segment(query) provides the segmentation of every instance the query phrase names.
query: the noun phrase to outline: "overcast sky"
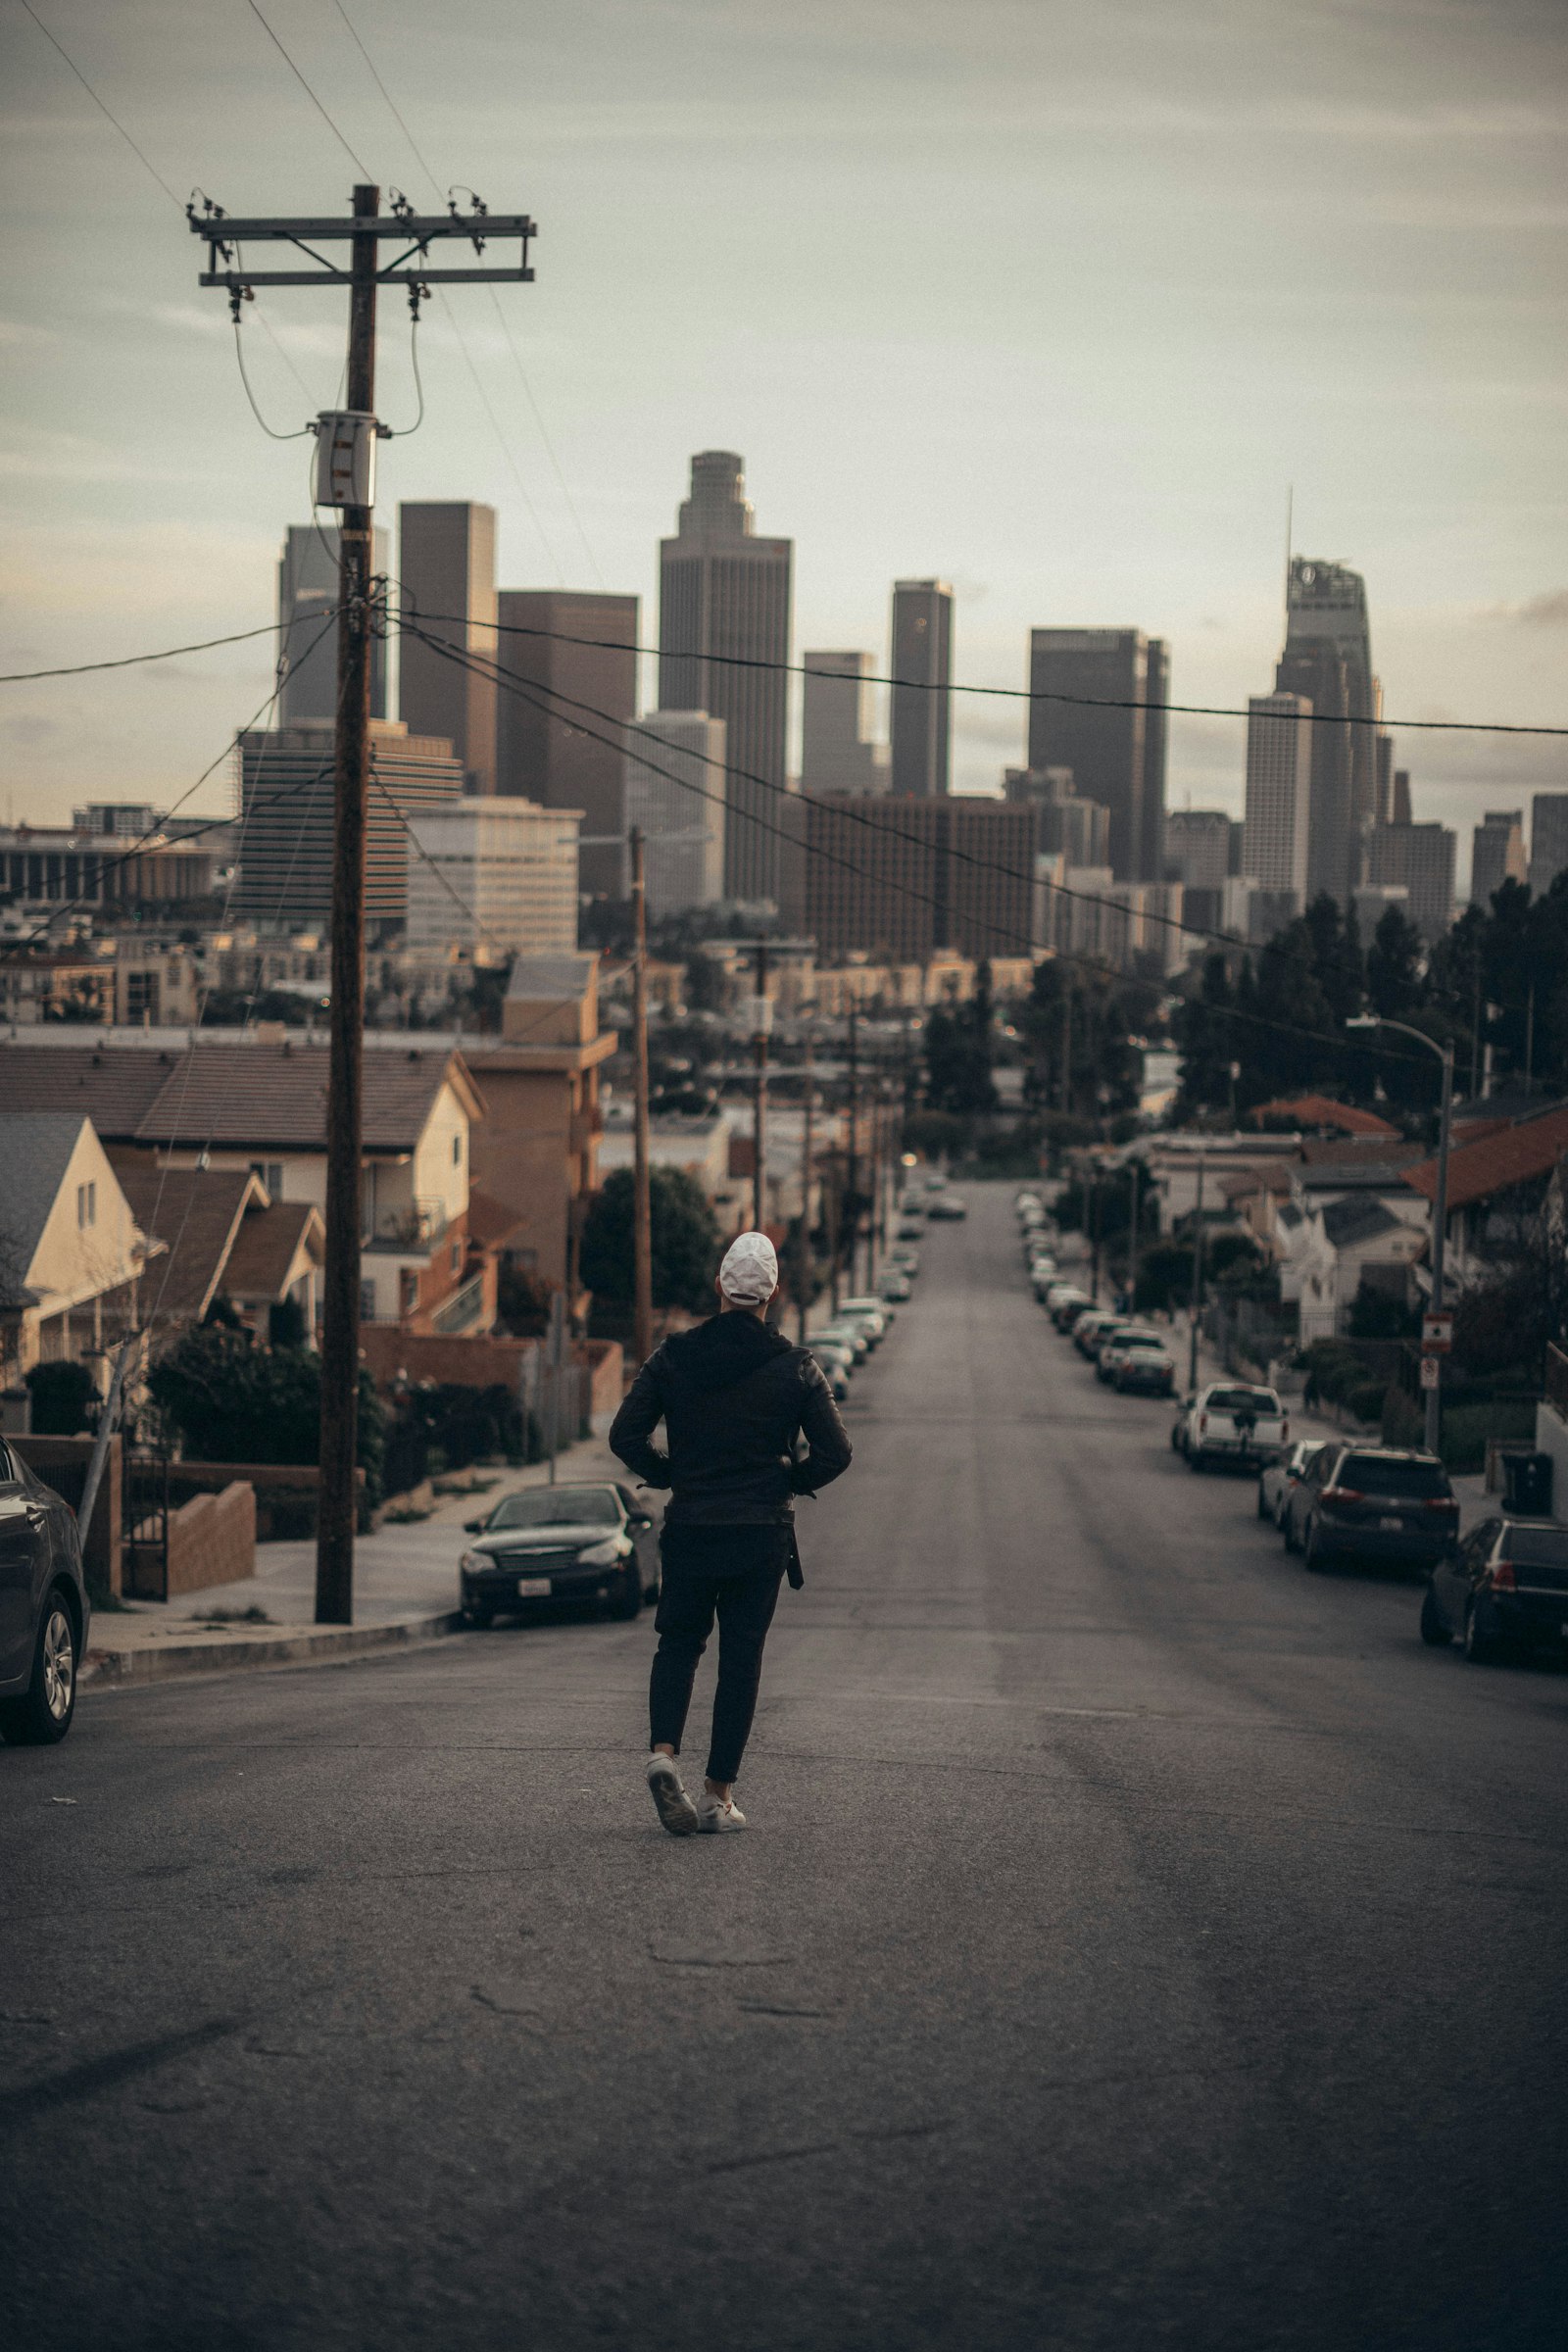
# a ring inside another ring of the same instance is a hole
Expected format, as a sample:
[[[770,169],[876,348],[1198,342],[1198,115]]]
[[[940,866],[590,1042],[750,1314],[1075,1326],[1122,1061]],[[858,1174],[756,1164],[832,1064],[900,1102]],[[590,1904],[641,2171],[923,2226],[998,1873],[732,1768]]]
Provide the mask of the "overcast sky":
[[[427,412],[421,432],[382,446],[379,498],[482,498],[500,510],[503,583],[636,590],[657,632],[656,560],[698,448],[741,450],[760,530],[796,540],[795,645],[884,649],[893,577],[944,573],[958,589],[956,674],[1021,686],[1031,624],[1139,625],[1171,640],[1177,701],[1233,703],[1269,687],[1280,641],[1287,485],[1294,484],[1297,551],[1350,563],[1368,579],[1375,659],[1392,715],[1568,722],[1564,297],[1566,10],[1555,0],[810,0],[345,1],[348,16],[443,189],[456,180],[538,219],[537,283],[500,291],[517,356],[482,288],[451,297],[499,430],[438,308],[422,332]],[[242,397],[222,295],[196,288],[200,253],[179,216],[19,4],[0,0],[6,179],[3,668],[130,652],[270,620],[281,531],[308,516],[306,443],[267,440]],[[179,199],[197,183],[233,213],[341,210],[358,172],[244,0],[32,0],[39,15]],[[139,672],[0,690],[0,811],[58,821],[81,798],[175,798],[269,690],[263,642]],[[371,175],[427,202],[431,189],[332,0],[261,0],[270,24]],[[1568,781],[1563,743],[1405,735],[1418,813],[1460,824]],[[268,419],[288,427],[336,398],[345,317],[340,293],[261,295],[243,332]],[[1195,718],[1173,724],[1170,805],[1241,807],[1244,724]],[[973,789],[1022,755],[1023,706],[959,703],[956,775]],[[384,304],[378,410],[395,426],[413,417],[406,318]]]

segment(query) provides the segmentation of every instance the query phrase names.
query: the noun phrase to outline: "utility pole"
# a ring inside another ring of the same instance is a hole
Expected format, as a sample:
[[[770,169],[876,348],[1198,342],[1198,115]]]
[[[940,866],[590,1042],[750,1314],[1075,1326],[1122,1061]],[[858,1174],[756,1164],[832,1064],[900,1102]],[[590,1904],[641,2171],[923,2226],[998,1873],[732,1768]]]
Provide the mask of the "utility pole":
[[[1065,1114],[1071,1110],[1071,1057],[1072,991],[1070,976],[1064,983],[1062,1006],[1061,1065],[1060,1072],[1060,1109]]]
[[[1130,1162],[1131,1201],[1127,1268],[1128,1312],[1136,1312],[1136,1287],[1138,1278],[1140,1191],[1141,1163],[1135,1156]]]
[[[1203,1205],[1204,1160],[1200,1153],[1199,1160],[1194,1227],[1189,1371],[1188,1388],[1195,1392],[1198,1385],[1199,1333],[1203,1268],[1203,1234],[1202,1215]]]
[[[1094,1303],[1098,1305],[1100,1291],[1102,1208],[1100,1164],[1098,1157],[1091,1156],[1092,1186],[1090,1205],[1091,1239],[1091,1294]]]
[[[766,1231],[765,1152],[766,1137],[766,1099],[768,1050],[766,982],[767,974],[767,942],[760,938],[756,945],[756,992],[754,1047],[756,1065],[754,1112],[754,1228],[760,1232]]]
[[[1453,1082],[1453,1051],[1451,1043],[1442,1048],[1442,1083],[1438,1164],[1435,1185],[1431,1248],[1431,1307],[1434,1315],[1445,1309],[1445,1270],[1448,1169],[1451,1136],[1451,1116]],[[1441,1360],[1438,1356],[1434,1383],[1425,1394],[1425,1444],[1427,1451],[1441,1456],[1442,1414]]]
[[[652,1301],[648,1028],[647,1024],[645,842],[642,830],[634,826],[630,833],[632,909],[634,933],[633,981],[633,1015],[635,1089],[634,1128],[633,1309],[633,1349],[638,1365],[647,1361],[652,1349]]]
[[[351,1624],[356,1522],[360,1298],[366,818],[368,785],[370,653],[377,623],[371,576],[375,441],[381,432],[373,415],[377,288],[403,284],[414,309],[436,282],[529,282],[528,244],[536,229],[527,216],[490,216],[476,197],[471,212],[420,217],[402,200],[383,218],[377,186],[356,185],[349,219],[234,219],[210,203],[186,206],[189,227],[209,248],[200,285],[226,290],[236,326],[257,286],[345,286],[350,294],[345,408],[317,417],[317,503],[341,512],[330,961],[331,979],[316,1610],[318,1623]],[[477,262],[487,242],[516,237],[521,245],[516,267],[428,268],[430,244],[456,238],[472,244]],[[239,266],[243,249],[284,243],[314,266],[273,270]],[[320,256],[320,246],[348,244],[349,267],[337,268]],[[379,267],[380,244],[390,239],[404,247],[386,267]]]
[[[856,1296],[859,1227],[858,1173],[858,1007],[852,1000],[849,1015],[849,1132],[846,1193],[849,1205],[849,1272],[851,1295]]]
[[[804,1346],[806,1340],[814,1253],[810,1208],[812,1173],[812,1136],[814,1102],[814,1069],[808,1060],[807,1067],[804,1106],[804,1124],[801,1168],[801,1206],[797,1259],[797,1343]]]

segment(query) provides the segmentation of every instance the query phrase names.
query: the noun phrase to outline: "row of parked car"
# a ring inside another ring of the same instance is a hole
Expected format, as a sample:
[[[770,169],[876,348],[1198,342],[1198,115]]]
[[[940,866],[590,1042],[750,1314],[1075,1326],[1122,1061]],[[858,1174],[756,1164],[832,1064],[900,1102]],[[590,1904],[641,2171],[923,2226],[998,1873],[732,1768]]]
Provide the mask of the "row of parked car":
[[[1433,1647],[1458,1642],[1472,1662],[1498,1661],[1545,1650],[1568,1654],[1568,1524],[1522,1512],[1495,1510],[1461,1537],[1459,1503],[1444,1464],[1432,1453],[1354,1440],[1292,1435],[1288,1404],[1272,1387],[1224,1378],[1180,1396],[1169,1441],[1194,1474],[1226,1466],[1255,1475],[1256,1515],[1278,1529],[1284,1547],[1315,1572],[1355,1564],[1420,1576],[1424,1587],[1419,1622],[1420,1639]],[[1177,1368],[1159,1331],[1097,1306],[1085,1291],[1060,1277],[1052,1249],[1051,1220],[1039,1196],[1025,1190],[1016,1203],[1032,1283],[1058,1329],[1070,1335],[1107,1386],[1175,1395]]]

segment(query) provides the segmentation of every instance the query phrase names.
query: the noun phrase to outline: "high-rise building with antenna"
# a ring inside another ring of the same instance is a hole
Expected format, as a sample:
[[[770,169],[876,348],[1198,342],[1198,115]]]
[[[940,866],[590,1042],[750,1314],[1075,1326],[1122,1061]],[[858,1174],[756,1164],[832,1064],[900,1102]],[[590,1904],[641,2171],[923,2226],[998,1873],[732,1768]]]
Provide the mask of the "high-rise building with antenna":
[[[1307,896],[1326,893],[1346,907],[1362,877],[1365,839],[1378,817],[1378,738],[1379,693],[1372,666],[1365,585],[1362,576],[1343,565],[1292,556],[1288,570],[1286,645],[1276,668],[1275,691],[1305,697],[1312,710],[1312,754]]]
[[[664,711],[705,712],[726,725],[725,895],[731,899],[778,904],[788,894],[787,853],[790,811],[778,797],[785,792],[793,542],[755,536],[753,508],[745,497],[744,460],[736,453],[708,450],[692,459],[690,495],[679,509],[677,535],[661,543],[659,707]]]

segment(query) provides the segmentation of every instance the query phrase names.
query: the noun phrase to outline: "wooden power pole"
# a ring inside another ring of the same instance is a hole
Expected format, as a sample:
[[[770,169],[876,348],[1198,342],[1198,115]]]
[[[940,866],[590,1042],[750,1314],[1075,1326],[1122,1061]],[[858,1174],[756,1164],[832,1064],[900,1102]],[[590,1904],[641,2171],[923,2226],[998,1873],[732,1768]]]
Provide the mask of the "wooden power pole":
[[[633,1019],[635,1085],[634,1139],[634,1356],[640,1366],[652,1352],[651,1198],[649,1129],[649,1075],[647,1022],[645,842],[641,828],[633,827],[630,834],[632,909],[634,932],[633,984]]]
[[[527,216],[490,216],[475,198],[472,212],[420,217],[401,199],[382,217],[377,186],[356,185],[349,219],[234,219],[209,203],[186,207],[190,230],[208,245],[208,266],[198,283],[227,291],[235,323],[258,286],[345,286],[350,296],[345,408],[317,417],[317,503],[341,514],[331,903],[329,1054],[316,1612],[318,1623],[352,1623],[354,1547],[358,1508],[357,1443],[362,1209],[365,888],[371,650],[381,620],[373,572],[374,446],[380,433],[374,416],[376,297],[379,285],[403,284],[414,307],[438,282],[529,282],[528,246],[536,227]],[[282,243],[311,266],[273,270],[241,266],[241,252]],[[470,242],[478,267],[448,270],[428,267],[430,245],[454,239]],[[485,244],[520,239],[520,260],[513,268],[481,264]],[[318,248],[347,243],[349,267],[335,267]],[[381,268],[381,246],[390,239],[403,249]]]
[[[768,1049],[766,982],[767,976],[767,943],[764,938],[756,943],[756,990],[754,1050],[756,1066],[754,1109],[754,1229],[760,1232],[766,1231],[766,1110]]]
[[[808,1059],[806,1071],[801,1176],[801,1204],[797,1257],[797,1340],[801,1346],[806,1342],[814,1258],[810,1205],[811,1200],[814,1094],[814,1071]]]

